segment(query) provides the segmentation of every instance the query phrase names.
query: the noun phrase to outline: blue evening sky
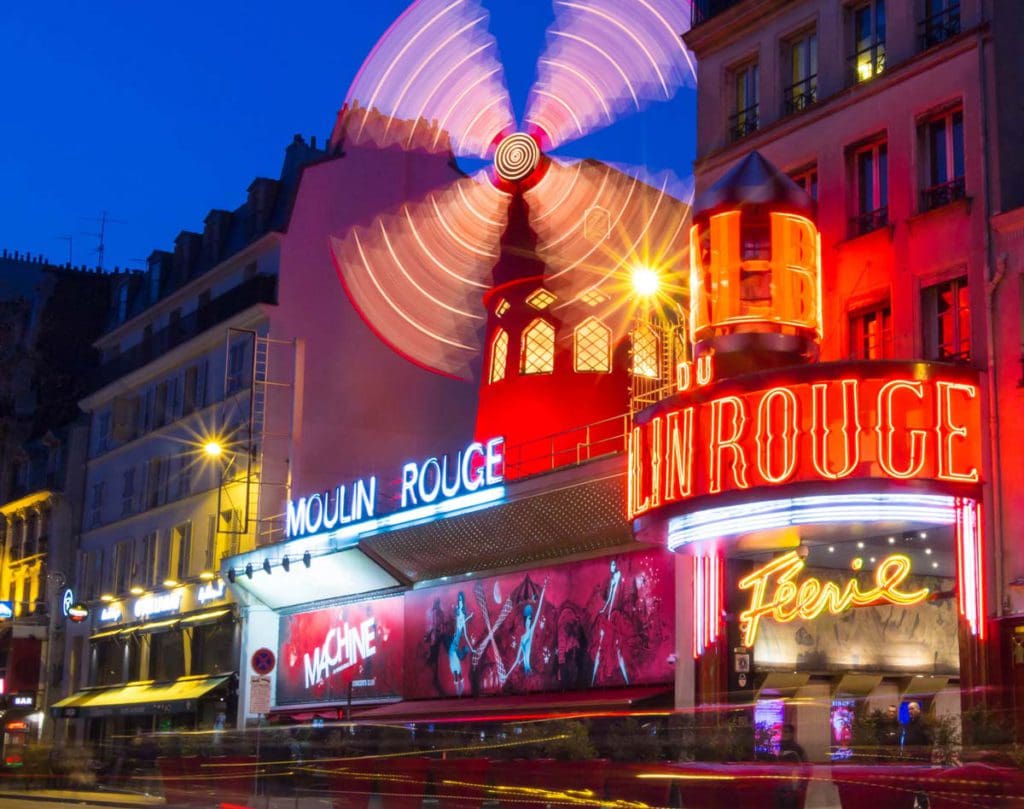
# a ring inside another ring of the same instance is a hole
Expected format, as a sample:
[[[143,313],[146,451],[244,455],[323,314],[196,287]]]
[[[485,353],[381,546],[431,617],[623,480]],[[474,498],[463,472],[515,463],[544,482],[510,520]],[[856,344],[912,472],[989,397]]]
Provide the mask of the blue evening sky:
[[[0,248],[46,254],[53,262],[67,261],[68,245],[57,237],[72,235],[75,264],[96,264],[95,221],[102,209],[126,223],[108,225],[105,267],[140,267],[152,249],[169,249],[181,229],[200,230],[210,208],[233,209],[244,201],[246,188],[255,176],[277,177],[284,149],[296,132],[325,141],[353,76],[375,41],[407,4],[401,0],[309,0],[293,3],[266,0],[157,3],[122,0],[3,0],[0,13]],[[676,98],[566,147],[565,154],[670,170],[688,178],[694,152],[695,94],[687,89]],[[550,0],[486,0],[517,113],[521,114],[552,13]]]

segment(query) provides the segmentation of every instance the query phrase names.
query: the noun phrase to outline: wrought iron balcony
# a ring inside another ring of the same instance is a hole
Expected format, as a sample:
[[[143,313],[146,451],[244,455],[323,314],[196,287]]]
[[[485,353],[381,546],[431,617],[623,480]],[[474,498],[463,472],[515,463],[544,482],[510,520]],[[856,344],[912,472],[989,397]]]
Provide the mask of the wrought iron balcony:
[[[867,81],[884,72],[886,64],[886,53],[884,40],[873,44],[854,53],[849,60],[851,67],[852,79],[854,83]]]
[[[964,178],[960,177],[944,183],[932,186],[923,190],[922,195],[921,208],[923,212],[947,205],[965,197],[965,183]]]
[[[814,74],[784,89],[784,98],[785,114],[789,115],[801,111],[817,102],[817,75]]]
[[[271,304],[276,303],[277,277],[269,275],[258,275],[224,293],[190,314],[183,317],[102,365],[97,371],[94,388],[97,389],[155,360],[169,351],[252,306],[261,303]]]
[[[743,0],[692,0],[691,9],[691,26],[695,26],[708,20],[742,1]]]
[[[939,44],[961,33],[960,5],[956,4],[921,20],[919,24],[920,50],[926,50]]]
[[[888,206],[871,211],[865,212],[851,218],[850,223],[851,236],[860,236],[884,227],[888,225]]]
[[[731,141],[737,141],[757,131],[758,127],[758,104],[754,104],[729,117],[729,132]]]

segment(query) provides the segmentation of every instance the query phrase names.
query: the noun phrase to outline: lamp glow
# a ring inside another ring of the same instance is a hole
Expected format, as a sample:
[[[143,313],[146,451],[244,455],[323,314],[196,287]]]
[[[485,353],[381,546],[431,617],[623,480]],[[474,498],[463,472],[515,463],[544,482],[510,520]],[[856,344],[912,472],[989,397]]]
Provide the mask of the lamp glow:
[[[223,446],[219,441],[209,440],[203,446],[203,451],[206,456],[210,458],[219,458],[223,452]]]
[[[202,571],[199,576],[201,580],[206,581],[212,581],[215,577],[215,573],[211,571]]]
[[[643,297],[650,297],[654,295],[659,291],[661,280],[657,271],[650,267],[644,266],[638,266],[633,269],[631,276],[632,285],[635,293]]]
[[[138,596],[142,595],[145,591],[143,587],[137,585],[130,588],[130,593],[133,595]]]
[[[100,596],[101,602],[105,603],[109,603],[114,600],[114,596],[111,594],[104,594]]]

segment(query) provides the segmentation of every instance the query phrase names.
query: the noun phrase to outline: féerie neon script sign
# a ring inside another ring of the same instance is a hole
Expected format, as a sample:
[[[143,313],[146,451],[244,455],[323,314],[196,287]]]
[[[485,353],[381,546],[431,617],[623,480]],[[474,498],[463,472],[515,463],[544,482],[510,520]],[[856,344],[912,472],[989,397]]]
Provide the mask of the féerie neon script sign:
[[[799,583],[795,580],[806,564],[794,550],[775,559],[741,579],[738,584],[739,589],[751,591],[751,606],[739,616],[745,646],[753,646],[761,619],[768,618],[784,623],[799,619],[812,620],[827,611],[835,616],[853,607],[887,602],[896,605],[911,605],[919,603],[928,597],[930,590],[926,588],[908,592],[900,589],[911,573],[911,560],[905,555],[895,554],[883,559],[875,569],[874,586],[864,590],[856,578],[852,578],[842,587],[834,582],[823,582],[815,577],[808,577]],[[855,558],[852,563],[853,571],[860,571],[864,560]],[[773,583],[774,588],[769,595],[769,587]]]

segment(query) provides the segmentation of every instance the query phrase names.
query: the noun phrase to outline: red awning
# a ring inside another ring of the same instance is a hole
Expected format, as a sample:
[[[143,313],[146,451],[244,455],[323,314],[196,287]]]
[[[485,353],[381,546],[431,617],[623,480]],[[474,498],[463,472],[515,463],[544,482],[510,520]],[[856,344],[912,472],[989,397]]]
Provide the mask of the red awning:
[[[404,701],[367,709],[354,711],[353,721],[405,721],[430,722],[519,719],[535,716],[595,714],[619,711],[641,710],[647,708],[654,710],[671,710],[671,689],[661,686],[655,686],[525,695]]]

